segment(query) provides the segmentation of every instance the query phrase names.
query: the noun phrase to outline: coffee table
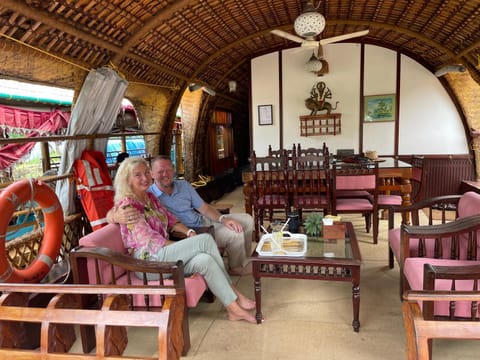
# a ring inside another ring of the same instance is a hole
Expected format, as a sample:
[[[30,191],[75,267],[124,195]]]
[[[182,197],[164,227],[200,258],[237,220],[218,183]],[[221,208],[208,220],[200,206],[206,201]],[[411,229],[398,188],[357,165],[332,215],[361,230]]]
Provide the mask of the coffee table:
[[[361,255],[352,222],[345,222],[345,239],[327,240],[320,237],[318,238],[309,237],[305,256],[269,256],[259,255],[255,250],[251,257],[253,271],[256,307],[256,319],[258,324],[262,323],[261,298],[261,277],[285,278],[352,282],[353,321],[352,325],[355,332],[359,331],[360,325],[359,318],[360,296],[360,275]]]

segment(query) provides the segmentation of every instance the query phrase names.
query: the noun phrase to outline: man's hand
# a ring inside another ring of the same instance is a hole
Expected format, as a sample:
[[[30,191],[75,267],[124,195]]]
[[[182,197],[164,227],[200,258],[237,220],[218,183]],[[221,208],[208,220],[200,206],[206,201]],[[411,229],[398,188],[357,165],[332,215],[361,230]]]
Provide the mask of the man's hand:
[[[139,218],[139,214],[137,210],[129,205],[125,205],[127,206],[122,206],[116,209],[110,210],[107,216],[108,220],[114,223],[125,224],[132,224],[136,222]]]
[[[223,216],[221,223],[228,228],[235,232],[239,233],[243,232],[243,228],[242,225],[233,219]]]

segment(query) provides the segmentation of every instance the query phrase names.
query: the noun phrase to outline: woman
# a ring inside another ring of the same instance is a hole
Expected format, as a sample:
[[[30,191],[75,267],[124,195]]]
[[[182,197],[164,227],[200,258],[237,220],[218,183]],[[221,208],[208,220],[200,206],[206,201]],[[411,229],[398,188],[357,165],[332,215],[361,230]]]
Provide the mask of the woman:
[[[183,261],[185,273],[198,273],[202,275],[210,289],[226,308],[229,320],[245,320],[252,323],[256,322],[255,317],[248,311],[255,308],[255,302],[242,295],[232,284],[224,266],[223,260],[213,238],[208,234],[197,235],[180,222],[159,203],[155,196],[147,191],[152,182],[152,175],[147,163],[142,157],[131,157],[126,159],[121,163],[114,181],[115,193],[115,207],[134,207],[140,214],[135,221],[120,225],[123,240],[126,247],[130,249],[135,258],[159,261]],[[189,237],[181,241],[175,242],[168,240],[168,233],[173,230],[184,233]]]

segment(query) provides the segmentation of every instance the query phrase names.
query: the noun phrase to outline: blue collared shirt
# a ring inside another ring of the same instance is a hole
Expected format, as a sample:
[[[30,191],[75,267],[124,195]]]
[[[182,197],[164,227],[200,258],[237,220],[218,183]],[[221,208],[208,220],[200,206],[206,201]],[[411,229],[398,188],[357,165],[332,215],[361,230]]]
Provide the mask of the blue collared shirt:
[[[149,191],[155,195],[162,204],[164,206],[179,219],[182,223],[188,227],[198,227],[203,226],[203,219],[201,214],[196,210],[202,207],[204,203],[203,199],[198,194],[194,188],[186,180],[174,180],[173,187],[173,191],[171,195],[169,195],[160,190],[155,183],[150,186]]]

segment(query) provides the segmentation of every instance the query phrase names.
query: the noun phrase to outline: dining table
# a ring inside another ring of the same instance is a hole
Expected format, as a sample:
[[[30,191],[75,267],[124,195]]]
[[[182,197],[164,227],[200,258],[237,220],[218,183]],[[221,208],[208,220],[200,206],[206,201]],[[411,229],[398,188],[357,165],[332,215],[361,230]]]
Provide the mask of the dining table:
[[[406,162],[397,159],[393,157],[380,157],[377,159],[372,161],[372,163],[378,163],[378,172],[379,176],[378,185],[378,189],[379,193],[389,194],[393,192],[398,193],[402,196],[402,206],[406,206],[411,205],[411,197],[412,187],[410,179],[412,178],[413,171],[412,165]],[[253,170],[242,172],[243,190],[245,205],[245,212],[252,215],[253,205],[253,196],[255,196],[253,188]],[[293,170],[288,170],[288,178],[293,179]],[[332,161],[332,165],[338,166],[343,163],[340,161]],[[349,164],[345,162],[345,166],[349,166]]]

